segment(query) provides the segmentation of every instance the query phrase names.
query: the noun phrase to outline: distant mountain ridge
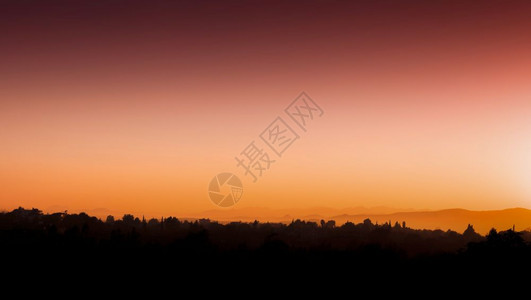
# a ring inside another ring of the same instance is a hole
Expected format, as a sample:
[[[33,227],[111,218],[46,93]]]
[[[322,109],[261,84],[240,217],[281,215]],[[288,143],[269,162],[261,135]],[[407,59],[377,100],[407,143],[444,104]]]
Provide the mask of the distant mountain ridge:
[[[392,223],[405,221],[407,226],[412,228],[427,229],[440,229],[445,231],[449,229],[461,232],[466,229],[468,224],[472,224],[478,233],[485,234],[491,229],[495,228],[499,230],[505,230],[514,227],[518,230],[525,230],[531,228],[531,210],[523,208],[511,208],[502,210],[476,211],[461,209],[448,209],[436,211],[400,212],[389,214],[376,214],[340,215],[331,217],[338,223],[341,224],[348,221],[358,223],[369,217],[374,222],[383,223],[391,221]]]
[[[390,208],[383,208],[381,213],[377,209],[358,208],[339,210],[326,208],[319,212],[319,208],[302,210],[278,210],[254,208],[245,209],[219,210],[207,211],[196,216],[202,218],[208,218],[222,222],[238,221],[249,222],[256,220],[263,222],[277,222],[288,223],[295,219],[311,221],[330,220],[335,220],[338,225],[348,222],[359,223],[368,218],[374,223],[399,222],[406,222],[407,227],[421,229],[430,229],[451,230],[462,232],[467,228],[468,224],[472,224],[478,233],[485,234],[492,228],[504,230],[514,227],[518,230],[531,229],[531,210],[523,208],[511,208],[499,210],[476,211],[456,208],[432,211],[385,212],[394,210]],[[359,213],[355,213],[357,209],[361,209]]]
[[[382,207],[369,208],[365,207],[356,207],[340,209],[321,207],[298,209],[274,209],[259,207],[252,207],[221,209],[214,209],[202,212],[183,214],[177,212],[155,213],[130,212],[136,216],[144,216],[148,218],[156,218],[172,216],[185,220],[208,219],[222,223],[233,222],[252,222],[256,220],[261,222],[288,223],[296,219],[318,222],[322,220],[335,220],[338,226],[347,222],[359,223],[368,218],[374,223],[382,224],[390,221],[392,224],[406,222],[406,226],[415,229],[427,229],[434,230],[439,229],[444,231],[451,230],[462,232],[467,228],[468,224],[472,224],[477,232],[484,235],[491,229],[506,230],[514,226],[517,231],[526,230],[531,230],[531,210],[524,208],[510,208],[499,210],[487,210],[479,211],[456,208],[439,210],[419,210]],[[95,209],[75,209],[67,210],[71,213],[85,212],[104,220],[109,214],[119,218],[125,214],[118,211],[101,208]],[[44,210],[49,213],[66,211],[68,207],[51,207]]]

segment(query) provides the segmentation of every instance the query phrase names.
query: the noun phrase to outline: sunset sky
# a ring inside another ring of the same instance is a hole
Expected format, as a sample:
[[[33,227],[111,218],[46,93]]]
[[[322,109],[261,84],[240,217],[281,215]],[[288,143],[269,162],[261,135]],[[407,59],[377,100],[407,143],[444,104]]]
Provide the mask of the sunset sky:
[[[208,198],[209,181],[220,172],[232,172],[243,181],[243,198],[232,209],[262,207],[271,209],[387,207],[403,210],[458,208],[481,210],[531,206],[531,1],[361,1],[12,1],[0,3],[0,209],[37,207],[44,210],[97,211],[154,215],[187,215],[219,208]],[[234,160],[253,140],[260,144],[260,135],[277,117],[282,117],[300,136],[280,158],[264,147],[276,161],[255,183]],[[305,133],[283,111],[304,90],[325,112],[310,122]]]

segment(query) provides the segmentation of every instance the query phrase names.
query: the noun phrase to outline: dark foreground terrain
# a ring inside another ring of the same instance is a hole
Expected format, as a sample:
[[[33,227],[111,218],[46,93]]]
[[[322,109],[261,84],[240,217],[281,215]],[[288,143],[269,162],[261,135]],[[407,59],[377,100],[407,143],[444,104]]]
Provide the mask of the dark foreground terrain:
[[[209,286],[219,284],[294,285],[298,282],[305,282],[314,287],[325,282],[354,284],[361,288],[363,282],[384,282],[388,283],[421,282],[428,284],[468,284],[471,278],[499,283],[501,279],[514,280],[522,270],[526,279],[531,265],[531,234],[527,232],[501,231],[492,230],[487,236],[480,236],[470,225],[463,233],[410,229],[403,223],[375,225],[369,219],[359,224],[348,223],[338,227],[331,221],[315,223],[296,220],[289,224],[239,223],[221,224],[207,220],[188,222],[174,218],[143,220],[127,214],[118,220],[110,216],[105,221],[83,214],[69,214],[65,213],[45,214],[36,209],[28,210],[20,208],[0,215],[0,246],[3,261],[2,272],[11,280],[73,282],[78,284],[96,280],[106,284],[118,281],[130,281],[132,285],[167,280],[176,284],[190,281],[203,282]]]

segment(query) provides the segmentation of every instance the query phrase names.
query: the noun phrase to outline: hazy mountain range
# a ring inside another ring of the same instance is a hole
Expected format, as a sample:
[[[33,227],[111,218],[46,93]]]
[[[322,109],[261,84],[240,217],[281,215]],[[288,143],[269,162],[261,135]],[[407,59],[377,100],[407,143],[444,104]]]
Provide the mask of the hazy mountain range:
[[[338,226],[348,221],[358,223],[368,218],[374,223],[382,224],[390,221],[392,224],[406,222],[407,227],[419,229],[439,229],[445,231],[449,229],[462,232],[466,229],[468,224],[472,224],[478,233],[485,234],[492,228],[504,230],[514,227],[518,231],[531,229],[531,210],[523,208],[513,208],[498,210],[475,211],[463,209],[448,209],[432,211],[424,210],[400,209],[385,207],[375,207],[371,208],[359,207],[340,209],[336,209],[324,207],[318,207],[303,209],[274,209],[255,207],[245,208],[214,209],[193,214],[163,213],[157,215],[145,214],[145,218],[174,216],[180,219],[194,220],[204,218],[218,221],[222,223],[235,221],[250,222],[257,220],[261,222],[275,222],[288,223],[296,219],[318,222],[322,219],[327,220],[335,220]],[[82,211],[103,219],[108,215],[113,215],[120,219],[123,213],[102,208],[86,210],[69,210],[70,213],[78,213]],[[65,211],[67,207],[48,207],[45,212]],[[130,212],[141,218],[143,213],[135,212]]]
[[[522,208],[513,208],[501,210],[475,211],[460,209],[449,209],[433,211],[405,211],[399,212],[391,208],[380,207],[367,209],[363,207],[340,210],[328,208],[318,208],[299,210],[277,210],[254,208],[248,208],[224,210],[215,210],[207,211],[195,217],[208,218],[222,222],[239,221],[251,222],[255,220],[263,222],[290,222],[294,219],[299,219],[318,222],[322,219],[327,220],[335,220],[338,225],[349,222],[359,223],[368,218],[374,223],[381,223],[391,222],[392,224],[406,222],[406,227],[422,229],[440,229],[445,231],[449,229],[461,232],[465,230],[468,224],[472,224],[478,233],[485,234],[492,228],[500,230],[505,230],[513,227],[517,230],[531,229],[531,210]]]

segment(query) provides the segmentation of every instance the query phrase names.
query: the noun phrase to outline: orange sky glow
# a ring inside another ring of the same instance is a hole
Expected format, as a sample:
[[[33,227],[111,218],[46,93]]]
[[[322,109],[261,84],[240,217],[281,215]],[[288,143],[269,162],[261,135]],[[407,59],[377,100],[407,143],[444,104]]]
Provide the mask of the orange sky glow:
[[[315,208],[386,207],[398,210],[432,210],[457,207],[475,210],[531,207],[531,23],[531,3],[524,1],[402,1],[331,1],[251,3],[207,1],[200,6],[194,1],[147,6],[134,0],[127,8],[118,3],[78,6],[59,1],[57,5],[40,4],[35,8],[13,3],[0,11],[0,40],[0,210],[34,206],[47,211],[89,211],[97,215],[133,213],[149,216],[190,216],[219,208],[210,201],[207,190],[210,180],[220,172],[233,172],[244,182],[243,198],[230,209],[262,208],[283,210]],[[238,167],[234,158],[278,116],[284,118],[301,137],[255,182]],[[322,117],[313,119],[304,133],[283,111],[303,90],[325,111]],[[222,5],[232,5],[236,8],[226,11]]]

